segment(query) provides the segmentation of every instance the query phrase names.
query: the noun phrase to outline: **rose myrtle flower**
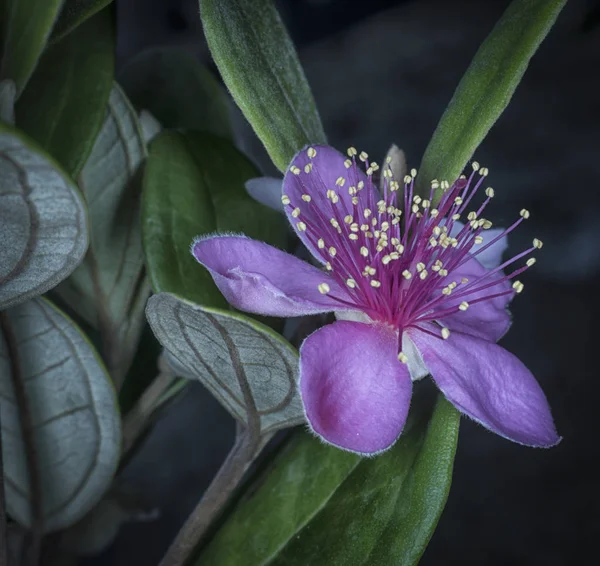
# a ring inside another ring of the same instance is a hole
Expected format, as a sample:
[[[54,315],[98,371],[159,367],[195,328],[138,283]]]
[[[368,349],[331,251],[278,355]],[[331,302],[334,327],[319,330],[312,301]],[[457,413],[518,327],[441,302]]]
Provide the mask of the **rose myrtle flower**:
[[[347,158],[329,146],[307,147],[295,156],[284,177],[281,201],[297,235],[323,268],[319,268],[275,248],[241,235],[222,234],[196,239],[192,245],[193,256],[208,269],[225,298],[237,309],[259,314],[286,317],[335,312],[337,321],[313,332],[300,347],[299,388],[309,428],[324,441],[342,449],[370,456],[390,448],[401,434],[408,413],[414,381],[430,374],[441,391],[459,411],[501,436],[528,446],[550,447],[559,441],[547,401],[531,372],[517,358],[496,344],[511,325],[507,304],[524,286],[514,278],[536,262],[533,257],[507,275],[504,270],[543,245],[537,238],[530,248],[501,264],[507,235],[530,215],[526,209],[507,230],[491,230],[492,223],[481,216],[495,192],[488,186],[482,205],[466,212],[488,173],[475,162],[470,177],[461,176],[453,185],[432,180],[429,199],[414,195],[415,169],[402,180],[395,180],[388,163],[383,167],[381,191],[372,183],[379,166],[351,147]],[[431,202],[437,188],[443,193],[436,207]],[[358,166],[362,160],[366,173]]]

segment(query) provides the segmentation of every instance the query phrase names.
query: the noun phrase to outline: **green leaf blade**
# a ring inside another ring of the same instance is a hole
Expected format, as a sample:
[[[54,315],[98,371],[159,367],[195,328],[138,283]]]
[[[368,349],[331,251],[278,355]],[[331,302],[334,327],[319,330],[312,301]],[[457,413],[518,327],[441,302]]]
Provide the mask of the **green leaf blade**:
[[[60,11],[63,0],[47,0],[40,2],[33,0],[5,0],[3,7],[5,19],[3,23],[3,54],[0,69],[0,80],[11,79],[15,82],[17,89],[17,96],[22,92],[35,68],[44,49],[51,31]]]
[[[74,178],[79,174],[94,145],[95,139],[102,125],[107,101],[113,84],[114,68],[115,33],[110,9],[105,9],[91,18],[62,40],[49,48],[43,55],[35,72],[16,105],[16,124],[59,161]]]
[[[51,42],[56,42],[79,26],[92,16],[110,4],[114,0],[65,0],[59,17],[52,32]]]
[[[454,181],[458,176],[483,139],[509,103],[530,61],[557,18],[567,0],[513,0],[490,34],[480,47],[459,84],[431,139],[423,157],[417,180],[419,193],[424,194],[429,192],[429,184],[433,179]]]
[[[170,292],[201,305],[228,308],[227,303],[213,282],[209,273],[195,261],[189,251],[194,237],[217,232],[239,232],[282,248],[286,242],[286,222],[282,215],[259,204],[247,194],[243,184],[247,179],[259,176],[259,172],[229,141],[205,132],[182,132],[164,131],[151,143],[143,180],[142,235],[148,273],[155,292]]]
[[[205,35],[213,57],[224,81],[236,102],[265,146],[275,165],[282,171],[286,169],[294,154],[307,144],[325,143],[326,139],[314,100],[292,43],[271,0],[200,0],[200,9]]]
[[[372,459],[364,459],[324,445],[315,439],[303,434],[284,450],[256,492],[241,501],[220,530],[207,545],[196,564],[214,563],[227,566],[308,566],[325,564],[333,566],[409,566],[417,563],[431,536],[445,504],[450,485],[458,432],[459,413],[440,396],[431,411],[431,403],[415,403],[405,430],[395,446],[387,452]]]

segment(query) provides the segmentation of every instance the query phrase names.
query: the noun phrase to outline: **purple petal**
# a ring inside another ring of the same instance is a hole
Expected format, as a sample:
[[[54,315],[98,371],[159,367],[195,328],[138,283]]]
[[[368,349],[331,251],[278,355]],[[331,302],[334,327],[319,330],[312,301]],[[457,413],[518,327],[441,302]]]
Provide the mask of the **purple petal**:
[[[313,244],[320,236],[312,237],[307,231],[299,230],[297,226],[300,222],[304,223],[310,231],[311,226],[323,226],[323,217],[318,216],[318,211],[325,216],[325,225],[329,222],[333,206],[326,196],[328,190],[335,190],[340,202],[336,205],[342,216],[353,212],[352,198],[348,191],[348,187],[358,185],[359,181],[363,181],[367,185],[367,175],[357,166],[348,168],[343,164],[348,158],[330,146],[315,145],[310,147],[317,152],[311,159],[307,153],[309,148],[305,148],[294,157],[285,175],[283,183],[283,192],[290,200],[290,204],[284,208],[290,222],[296,231],[298,236],[318,260],[323,261],[321,255],[315,248]],[[296,208],[300,208],[300,217],[292,217],[292,211]],[[361,198],[365,198],[368,191],[366,185],[364,190],[359,193]],[[308,203],[302,200],[302,195],[307,195],[312,199]],[[335,184],[340,177],[345,180],[343,186]],[[297,167],[298,174],[293,174]],[[311,169],[306,172],[307,165]]]
[[[345,321],[340,321],[321,328],[306,339],[300,348],[300,390],[307,418],[312,430],[326,442],[346,450],[362,454],[375,454],[389,448],[401,434],[409,409],[412,385],[407,366],[397,360],[397,337],[394,331],[386,326]]]
[[[279,212],[283,212],[283,207],[281,199],[282,189],[282,179],[270,177],[260,177],[246,180],[245,187],[250,196],[260,203]]]
[[[444,394],[460,411],[494,432],[506,438],[525,445],[540,447],[551,447],[560,441],[555,428],[547,400],[539,385],[531,373],[520,360],[496,344],[454,331],[446,341],[418,331],[411,331],[411,337],[421,352],[425,363],[437,385]]]
[[[478,261],[487,269],[493,269],[502,264],[502,256],[504,252],[508,247],[508,240],[507,236],[503,236],[491,246],[475,256]],[[483,240],[481,244],[478,245],[472,250],[476,252],[478,248],[481,249],[505,231],[504,227],[496,229],[483,230],[480,234]],[[461,221],[455,221],[450,232],[450,236],[455,236],[463,229],[464,225]]]
[[[215,282],[229,303],[241,310],[260,314],[287,317],[329,312],[340,307],[340,303],[335,300],[333,296],[350,301],[346,291],[336,283],[330,275],[293,256],[264,243],[241,236],[217,236],[196,240],[192,246],[192,252],[195,258],[209,270]],[[330,289],[330,294],[322,294],[317,287],[322,283],[327,283]]]
[[[474,302],[475,300],[512,290],[509,282],[505,280],[483,290],[458,299],[454,303],[450,302],[444,303],[444,308],[458,305],[463,301],[469,302],[469,308],[465,311],[459,311],[455,314],[444,317],[441,322],[451,330],[462,332],[496,343],[509,329],[511,322],[511,317],[506,307],[515,294],[513,293],[508,294],[479,302]],[[475,259],[471,259],[448,275],[450,281],[459,281],[463,278],[467,278],[471,282],[485,275],[489,271]],[[482,284],[491,283],[495,279],[487,279]],[[496,279],[500,279],[502,275],[493,275]]]

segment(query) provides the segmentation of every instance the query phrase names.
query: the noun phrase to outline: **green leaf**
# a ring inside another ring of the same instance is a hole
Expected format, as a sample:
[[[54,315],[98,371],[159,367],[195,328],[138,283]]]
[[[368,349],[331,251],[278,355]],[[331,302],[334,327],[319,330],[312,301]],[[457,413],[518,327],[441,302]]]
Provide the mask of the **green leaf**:
[[[3,0],[3,45],[2,62],[0,68],[0,80],[7,79],[12,79],[17,87],[17,96],[21,93],[34,70],[43,51],[53,26],[60,11],[63,0],[45,0],[41,3],[37,0]]]
[[[227,303],[213,282],[210,274],[195,261],[190,252],[190,246],[194,237],[215,232],[242,232],[253,238],[265,241],[282,248],[286,240],[286,221],[282,215],[259,204],[247,194],[243,184],[247,179],[259,176],[257,169],[228,141],[205,132],[182,132],[164,131],[151,143],[143,180],[142,225],[143,243],[148,274],[155,292],[171,292],[198,304],[227,308]]]
[[[34,296],[42,294],[55,286],[72,272],[83,258],[88,245],[88,232],[85,206],[76,186],[54,161],[18,131],[0,123],[0,240],[0,309],[7,308]]]
[[[51,42],[55,42],[62,38],[95,14],[110,4],[114,0],[65,0],[59,17],[52,31]]]
[[[40,479],[45,532],[53,531],[73,524],[95,505],[111,484],[120,456],[120,422],[114,389],[103,366],[94,349],[74,323],[48,301],[37,298],[4,312],[0,329],[0,410],[7,509],[12,518],[27,527],[31,522],[31,488],[22,426],[26,422],[32,431],[35,459]]]
[[[105,110],[105,120],[91,153],[77,181],[88,203],[91,232],[91,243],[84,261],[55,291],[85,321],[101,331],[106,345],[110,344],[107,361],[111,372],[120,364],[125,349],[135,349],[139,336],[135,335],[127,339],[128,330],[133,327],[141,330],[144,304],[150,290],[142,283],[144,265],[141,238],[140,213],[141,177],[135,175],[147,153],[136,113],[119,87],[115,83]],[[141,307],[135,313],[134,304],[141,301]]]
[[[554,23],[566,0],[514,0],[479,49],[458,86],[432,137],[423,157],[417,181],[420,194],[428,193],[431,180],[435,179],[452,181],[456,179],[483,139],[509,103],[532,57]]]
[[[200,556],[197,565],[216,564],[223,566],[388,566],[409,566],[417,563],[439,519],[448,495],[458,434],[459,413],[440,395],[431,414],[431,403],[414,403],[404,432],[392,449],[371,459],[363,459],[325,445],[301,432],[279,456],[255,488],[250,487],[249,496],[243,498]]]
[[[39,64],[28,85],[16,105],[16,124],[59,161],[74,178],[78,175],[92,149],[96,137],[102,124],[108,99],[113,82],[115,39],[111,11],[106,9],[91,18],[62,40],[49,48],[41,58]]]
[[[229,116],[229,102],[223,88],[211,73],[197,61],[195,57],[181,48],[167,48],[161,47],[144,51],[134,58],[119,74],[119,81],[137,109],[147,110],[159,121],[163,128],[176,129],[181,128],[205,130],[224,137],[231,138],[232,134]]]
[[[224,81],[236,102],[265,146],[275,165],[282,171],[286,169],[295,153],[308,144],[325,143],[326,139],[313,98],[293,45],[271,0],[200,0],[200,11],[205,34],[210,50]]]
[[[146,312],[148,320],[158,340],[168,352],[167,360],[172,367],[175,375],[201,381],[207,388],[237,420],[244,423],[251,432],[265,436],[280,429],[304,423],[303,407],[296,389],[298,362],[298,353],[283,337],[264,325],[240,314],[199,306],[167,293],[159,293],[149,299]]]

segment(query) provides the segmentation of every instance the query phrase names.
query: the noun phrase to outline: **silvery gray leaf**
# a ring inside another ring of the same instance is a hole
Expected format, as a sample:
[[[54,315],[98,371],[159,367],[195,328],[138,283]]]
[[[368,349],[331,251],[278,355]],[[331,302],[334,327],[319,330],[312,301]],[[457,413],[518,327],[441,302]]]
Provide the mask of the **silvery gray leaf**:
[[[298,362],[297,352],[285,339],[266,326],[240,314],[196,305],[168,293],[159,293],[149,299],[146,314],[154,333],[168,353],[167,359],[178,376],[199,379],[234,417],[251,428],[255,427],[263,436],[276,430],[304,423],[304,415],[300,399],[296,389]]]
[[[88,246],[88,233],[85,207],[76,186],[52,159],[39,150],[21,134],[0,123],[0,240],[0,309],[5,309],[49,290],[70,274],[81,261]]]
[[[95,505],[111,484],[120,456],[120,420],[115,392],[106,371],[93,348],[75,324],[48,301],[36,298],[4,312],[0,340],[0,409],[2,416],[2,438],[7,510],[16,521],[25,526],[31,523],[29,475],[22,426],[21,397],[25,398],[28,406],[37,466],[40,478],[45,532],[64,528],[74,523]]]
[[[10,79],[6,79],[0,82],[0,120],[14,126],[15,116],[14,108],[16,95],[16,83]]]
[[[140,236],[139,185],[131,181],[146,154],[143,137],[135,112],[116,83],[110,94],[104,123],[88,159],[78,179],[78,183],[87,201],[90,219],[91,235],[90,247],[84,261],[72,275],[57,290],[60,296],[88,322],[96,327],[104,325],[117,326],[126,316],[142,272],[143,264],[143,255]]]
[[[147,110],[141,110],[139,117],[139,121],[143,135],[144,140],[147,146],[154,138],[162,129],[160,122]]]

